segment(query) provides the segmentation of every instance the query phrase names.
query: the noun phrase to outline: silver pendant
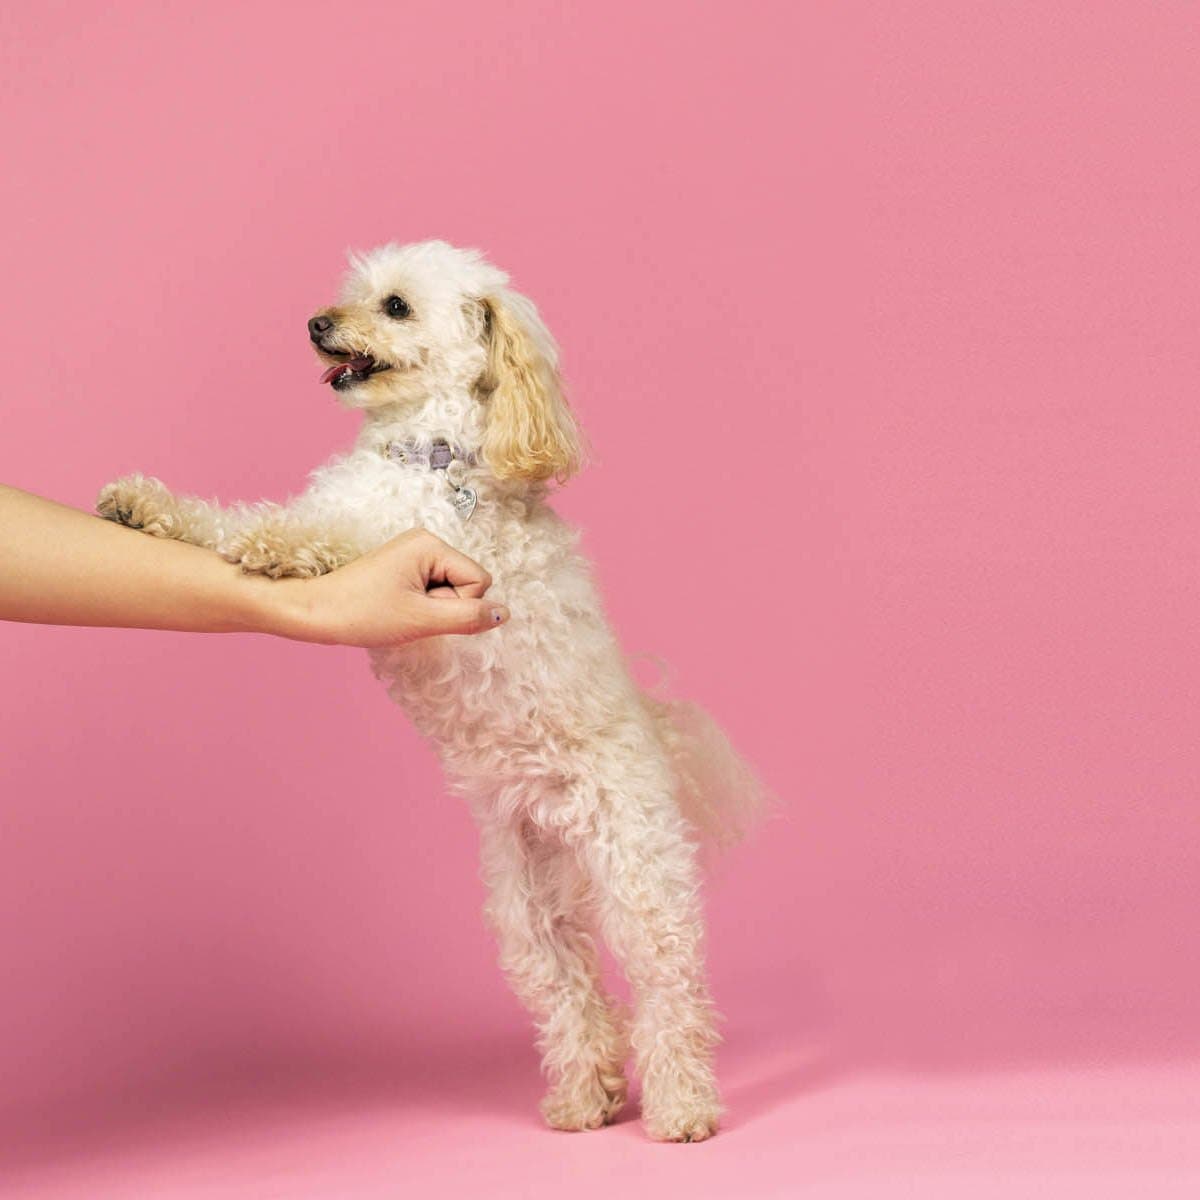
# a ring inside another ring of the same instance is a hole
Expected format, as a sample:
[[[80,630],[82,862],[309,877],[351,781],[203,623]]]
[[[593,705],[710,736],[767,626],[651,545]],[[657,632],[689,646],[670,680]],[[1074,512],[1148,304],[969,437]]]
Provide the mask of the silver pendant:
[[[469,520],[477,504],[477,493],[473,488],[462,486],[456,489],[452,502],[455,509],[464,522]]]

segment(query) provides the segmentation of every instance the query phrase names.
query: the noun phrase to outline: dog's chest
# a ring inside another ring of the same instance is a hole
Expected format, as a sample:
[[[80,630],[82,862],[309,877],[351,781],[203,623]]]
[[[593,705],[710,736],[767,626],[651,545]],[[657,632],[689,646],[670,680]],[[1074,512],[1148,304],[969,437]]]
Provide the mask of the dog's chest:
[[[368,524],[374,541],[381,542],[417,525],[429,530],[453,545],[463,549],[463,542],[478,540],[473,535],[494,523],[499,515],[496,504],[485,502],[478,484],[458,472],[382,460],[362,463],[344,500],[357,520]]]

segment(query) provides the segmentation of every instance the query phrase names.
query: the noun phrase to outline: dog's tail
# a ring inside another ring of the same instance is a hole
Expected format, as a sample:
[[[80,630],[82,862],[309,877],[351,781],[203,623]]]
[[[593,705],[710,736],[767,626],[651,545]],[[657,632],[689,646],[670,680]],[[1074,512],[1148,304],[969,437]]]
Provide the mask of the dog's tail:
[[[668,753],[676,776],[678,801],[684,816],[702,836],[724,847],[743,839],[770,804],[770,796],[751,768],[736,752],[724,731],[703,708],[691,702],[643,693],[643,698]]]

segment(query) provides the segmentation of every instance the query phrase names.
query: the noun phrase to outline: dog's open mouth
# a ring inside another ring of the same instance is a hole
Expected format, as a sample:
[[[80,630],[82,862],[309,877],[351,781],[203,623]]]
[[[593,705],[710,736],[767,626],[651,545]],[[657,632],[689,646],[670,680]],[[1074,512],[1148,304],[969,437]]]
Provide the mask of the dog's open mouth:
[[[373,375],[390,369],[389,364],[379,362],[370,354],[359,354],[351,355],[347,352],[327,350],[322,346],[322,352],[328,356],[342,358],[323,373],[319,379],[322,384],[329,384],[336,390],[340,390],[365,380]]]

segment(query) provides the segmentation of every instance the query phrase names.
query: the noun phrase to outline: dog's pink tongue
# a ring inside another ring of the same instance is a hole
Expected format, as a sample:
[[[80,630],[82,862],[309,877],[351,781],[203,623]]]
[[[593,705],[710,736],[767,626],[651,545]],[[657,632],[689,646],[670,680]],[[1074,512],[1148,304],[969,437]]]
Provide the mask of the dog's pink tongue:
[[[324,372],[319,380],[323,384],[329,383],[346,374],[366,372],[374,365],[374,360],[369,356],[357,356],[343,363],[336,364]]]
[[[351,370],[348,363],[340,363],[334,365],[324,372],[320,378],[320,383],[325,384],[330,382]]]

